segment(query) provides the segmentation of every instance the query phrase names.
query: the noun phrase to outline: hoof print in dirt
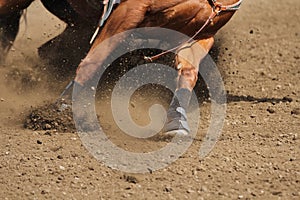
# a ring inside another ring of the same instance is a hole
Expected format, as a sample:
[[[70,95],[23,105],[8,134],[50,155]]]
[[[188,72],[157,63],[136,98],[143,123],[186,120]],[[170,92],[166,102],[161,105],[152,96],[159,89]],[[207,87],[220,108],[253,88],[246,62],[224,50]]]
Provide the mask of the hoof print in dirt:
[[[27,117],[26,117],[24,125],[25,128],[33,130],[54,130],[60,132],[75,132],[75,126],[73,120],[71,107],[66,107],[64,110],[60,109],[61,106],[63,102],[59,102],[57,103],[52,103],[33,109]]]

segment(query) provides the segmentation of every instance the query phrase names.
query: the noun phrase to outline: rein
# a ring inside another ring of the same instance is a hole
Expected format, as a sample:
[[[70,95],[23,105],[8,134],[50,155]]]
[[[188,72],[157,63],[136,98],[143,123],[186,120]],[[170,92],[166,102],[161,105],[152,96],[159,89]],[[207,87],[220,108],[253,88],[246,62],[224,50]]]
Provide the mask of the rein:
[[[208,18],[202,26],[190,39],[183,43],[183,44],[191,42],[203,29],[209,25],[209,23],[212,23],[213,19],[217,16],[222,12],[229,11],[235,11],[239,9],[243,0],[239,0],[239,1],[231,5],[227,5],[225,6],[215,0],[208,0],[209,3],[212,7],[212,12]],[[144,59],[151,62],[166,54],[174,51],[178,49],[182,46],[182,44],[168,50],[164,51],[161,53],[150,57],[146,56],[144,56]]]

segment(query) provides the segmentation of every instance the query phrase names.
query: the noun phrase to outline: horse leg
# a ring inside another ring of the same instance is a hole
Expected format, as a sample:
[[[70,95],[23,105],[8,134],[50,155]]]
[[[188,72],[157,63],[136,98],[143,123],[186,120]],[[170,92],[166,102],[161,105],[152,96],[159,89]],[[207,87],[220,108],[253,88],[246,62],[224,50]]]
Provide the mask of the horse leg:
[[[22,11],[17,11],[8,15],[0,16],[0,63],[4,63],[5,61],[5,59],[12,45],[16,38],[17,34],[19,30],[19,21],[21,17],[22,13]]]
[[[79,65],[77,69],[77,73],[75,79],[76,82],[83,85],[92,78],[98,69],[104,61],[111,53],[120,43],[120,41],[113,40],[110,42],[110,46],[103,49],[98,48],[101,43],[105,40],[116,34],[124,32],[136,27],[142,22],[150,4],[150,1],[131,0],[120,4],[112,14],[97,37],[96,37],[92,46],[86,57],[82,61]]]
[[[90,46],[89,41],[95,27],[87,21],[83,19],[75,12],[69,3],[65,0],[41,0],[45,8],[61,20],[65,22],[67,25],[66,29],[59,35],[45,43],[38,48],[38,53],[40,57],[44,60],[46,60],[51,67],[59,66],[59,68],[55,68],[55,71],[63,72],[60,74],[65,74],[66,72],[70,72],[70,66],[77,66],[81,60],[87,52]]]
[[[72,26],[76,23],[79,17],[78,15],[73,9],[70,5],[67,0],[41,0],[42,3],[45,8],[50,12],[61,20],[65,22],[67,25]]]
[[[177,83],[177,87],[167,112],[167,121],[164,128],[164,132],[169,135],[176,135],[174,134],[187,135],[190,131],[190,129],[187,120],[187,116],[186,112],[188,108],[193,89],[196,84],[198,77],[199,66],[201,61],[207,54],[211,48],[214,41],[213,36],[211,38],[200,40],[192,44],[187,45],[180,49],[177,55],[176,60],[177,68],[178,72]]]
[[[14,0],[16,1],[8,0],[0,0],[0,63],[4,63],[6,57],[16,37],[19,30],[19,22],[22,14],[22,10],[27,8],[31,3],[34,0]]]
[[[33,1],[34,0],[0,0],[0,16],[6,16],[19,11],[27,8]]]

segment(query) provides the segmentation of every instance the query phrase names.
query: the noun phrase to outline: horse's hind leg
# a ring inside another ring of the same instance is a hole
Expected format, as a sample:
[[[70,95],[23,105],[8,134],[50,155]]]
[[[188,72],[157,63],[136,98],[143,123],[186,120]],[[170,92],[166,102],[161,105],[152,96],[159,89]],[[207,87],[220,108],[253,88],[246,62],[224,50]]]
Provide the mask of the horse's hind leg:
[[[64,75],[68,72],[71,72],[70,66],[76,67],[90,47],[89,41],[92,34],[94,30],[94,28],[91,24],[80,17],[77,12],[75,12],[68,2],[67,0],[41,0],[46,9],[61,20],[65,22],[67,25],[66,29],[62,33],[56,37],[50,40],[38,48],[38,53],[40,57],[48,62],[52,69],[60,73],[57,75]],[[59,66],[58,68],[55,66]]]
[[[42,3],[47,10],[64,22],[69,25],[72,26],[75,24],[79,17],[78,15],[72,8],[68,2],[69,1],[63,0],[41,0]]]
[[[5,59],[15,39],[19,29],[19,22],[22,14],[22,10],[27,8],[31,3],[34,0],[14,0],[16,1],[8,0],[0,0],[0,63],[5,61]]]
[[[187,135],[190,131],[187,120],[187,116],[186,111],[189,105],[189,103],[192,93],[192,91],[196,84],[198,77],[199,66],[202,59],[206,56],[213,44],[214,40],[212,37],[208,39],[200,40],[193,44],[188,45],[184,47],[179,50],[176,60],[177,67],[178,73],[177,88],[174,95],[171,103],[167,113],[167,121],[165,125],[164,130],[167,134],[176,134]]]
[[[22,13],[22,11],[17,11],[8,15],[2,16],[0,14],[0,63],[4,63],[5,61],[5,59],[16,37],[19,30],[19,23]]]

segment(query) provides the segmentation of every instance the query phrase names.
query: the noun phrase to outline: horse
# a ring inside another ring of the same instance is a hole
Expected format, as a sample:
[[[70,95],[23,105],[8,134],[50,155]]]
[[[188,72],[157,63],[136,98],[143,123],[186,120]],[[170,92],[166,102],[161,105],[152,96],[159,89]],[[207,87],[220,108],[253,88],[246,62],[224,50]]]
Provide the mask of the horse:
[[[79,64],[77,68],[76,75],[71,85],[75,85],[84,88],[85,84],[94,76],[96,72],[102,65],[107,57],[120,45],[118,41],[114,41],[110,44],[110,48],[100,50],[97,48],[105,40],[119,33],[137,28],[148,27],[159,27],[174,30],[191,37],[195,42],[185,42],[177,51],[177,55],[175,59],[178,73],[177,82],[177,87],[167,113],[167,120],[165,124],[164,131],[166,134],[189,135],[190,131],[187,121],[186,111],[190,100],[192,91],[198,78],[199,64],[213,46],[214,40],[214,35],[229,21],[241,4],[242,0],[167,0],[163,1],[157,0],[121,0],[118,4],[114,6],[110,17],[103,23],[98,25],[99,32],[96,32],[91,45],[86,55]],[[65,3],[67,3],[75,14],[71,17],[72,21],[78,16],[92,23],[102,18],[107,5],[109,1],[94,1],[93,5],[88,0],[66,0]],[[19,12],[31,3],[33,0],[6,1],[0,0],[0,15],[5,15],[10,17],[11,12]],[[196,61],[192,63],[179,54],[188,54]],[[11,11],[5,13],[5,7],[10,7]],[[200,45],[204,51],[200,53],[197,49]],[[45,4],[49,4],[50,0],[41,0]],[[66,21],[63,15],[59,15],[62,20]],[[152,61],[155,57],[145,59]],[[53,10],[55,11],[56,5]]]
[[[121,1],[120,5],[116,8],[96,38],[89,52],[79,65],[77,69],[77,73],[74,81],[77,85],[82,86],[92,77],[104,61],[118,45],[119,41],[112,41],[107,49],[98,50],[97,48],[102,42],[116,34],[135,28],[144,27],[159,27],[171,29],[182,33],[194,39],[197,43],[186,44],[178,50],[178,56],[176,58],[176,63],[178,70],[177,87],[167,113],[167,119],[164,129],[164,133],[172,135],[187,135],[191,132],[187,122],[186,111],[191,97],[191,93],[195,85],[198,78],[198,64],[190,63],[179,54],[188,54],[194,56],[195,63],[199,63],[204,58],[211,48],[214,42],[214,36],[220,28],[228,22],[240,5],[242,1],[232,0],[218,2],[215,0],[191,0],[187,1],[177,0],[168,0],[164,1],[152,0],[141,1],[137,0],[128,0],[126,1]],[[204,49],[204,53],[197,52],[196,45],[200,45]]]

